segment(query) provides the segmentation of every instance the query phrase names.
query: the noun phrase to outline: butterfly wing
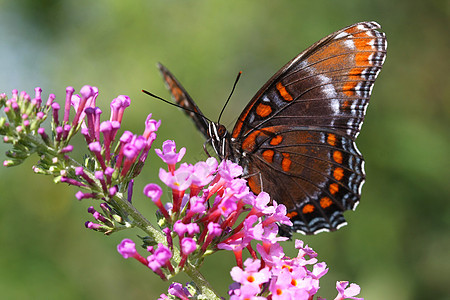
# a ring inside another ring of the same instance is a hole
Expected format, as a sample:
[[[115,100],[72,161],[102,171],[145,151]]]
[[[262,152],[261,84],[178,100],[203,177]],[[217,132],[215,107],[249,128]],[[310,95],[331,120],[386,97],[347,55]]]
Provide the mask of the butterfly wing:
[[[182,107],[185,108],[184,112],[190,117],[191,117],[198,129],[204,136],[207,139],[209,139],[208,130],[208,124],[206,120],[201,116],[204,116],[194,101],[175,77],[166,67],[159,63],[158,67],[162,75],[166,85],[176,103]]]
[[[330,35],[316,43],[289,62],[260,89],[241,114],[232,132],[232,144],[241,156],[240,162],[249,177],[249,186],[256,194],[263,190],[267,192],[278,202],[286,205],[290,216],[294,224],[294,230],[308,234],[339,229],[345,222],[343,211],[356,208],[359,201],[361,187],[364,181],[363,159],[354,142],[362,124],[374,82],[384,62],[387,44],[384,34],[378,31],[380,27],[376,22],[365,22],[352,25]]]

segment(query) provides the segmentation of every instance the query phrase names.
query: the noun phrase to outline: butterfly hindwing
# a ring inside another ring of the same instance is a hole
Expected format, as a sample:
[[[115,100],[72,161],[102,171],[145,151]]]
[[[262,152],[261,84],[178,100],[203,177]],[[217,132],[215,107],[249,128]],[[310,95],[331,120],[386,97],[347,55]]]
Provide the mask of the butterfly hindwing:
[[[355,208],[359,200],[360,188],[364,180],[363,159],[351,139],[344,135],[338,134],[318,128],[308,127],[296,127],[279,125],[255,131],[242,143],[247,159],[241,160],[242,166],[248,175],[248,182],[251,189],[256,193],[262,191],[269,191],[276,201],[281,202],[287,207],[292,222],[296,230],[305,233],[316,232],[321,229],[335,230],[344,224],[343,211]]]

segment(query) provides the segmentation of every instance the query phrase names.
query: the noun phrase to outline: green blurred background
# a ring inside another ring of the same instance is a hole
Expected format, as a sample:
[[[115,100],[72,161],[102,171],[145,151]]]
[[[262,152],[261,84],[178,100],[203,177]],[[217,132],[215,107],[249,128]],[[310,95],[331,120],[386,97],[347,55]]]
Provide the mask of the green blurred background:
[[[161,61],[176,74],[207,116],[216,119],[231,88],[237,72],[243,70],[243,76],[222,120],[231,129],[239,113],[257,90],[286,62],[318,39],[352,23],[373,20],[381,24],[388,37],[388,53],[385,65],[376,83],[358,146],[365,156],[367,179],[358,211],[345,213],[350,225],[335,233],[324,233],[303,238],[331,268],[321,283],[320,296],[334,299],[336,280],[347,280],[361,284],[363,297],[367,299],[449,299],[450,254],[449,123],[450,108],[449,57],[449,1],[432,0],[332,1],[126,1],[46,0],[10,1],[0,0],[0,91],[9,93],[14,88],[32,93],[35,86],[42,86],[44,97],[53,92],[61,102],[64,98],[66,86],[71,85],[78,90],[86,83],[100,88],[99,105],[109,115],[109,101],[120,94],[130,95],[133,105],[127,110],[123,127],[137,133],[142,132],[144,119],[149,112],[163,122],[155,146],[170,138],[189,149],[185,160],[191,163],[204,158],[202,137],[196,132],[193,124],[177,109],[142,94],[140,89],[147,89],[164,97],[168,96],[155,65]],[[155,299],[168,288],[152,272],[133,261],[123,259],[116,251],[116,245],[124,236],[136,239],[137,230],[106,237],[84,228],[84,222],[91,219],[86,211],[91,201],[78,202],[74,196],[76,189],[52,184],[52,178],[32,174],[34,158],[17,168],[0,168],[0,299]],[[206,262],[202,271],[223,295],[231,281],[228,272],[234,261],[231,253],[219,253]],[[153,153],[135,186],[134,204],[149,216],[153,214],[152,204],[140,193],[147,182],[158,182],[157,171],[161,165]],[[0,160],[5,159],[6,145],[0,143]],[[184,282],[189,279],[180,275],[176,280]]]

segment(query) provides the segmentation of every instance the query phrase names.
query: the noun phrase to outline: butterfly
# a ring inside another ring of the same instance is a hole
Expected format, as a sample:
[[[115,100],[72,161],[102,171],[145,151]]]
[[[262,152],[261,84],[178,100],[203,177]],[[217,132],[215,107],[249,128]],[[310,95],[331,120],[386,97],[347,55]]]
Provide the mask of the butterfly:
[[[306,234],[314,234],[324,231],[334,231],[347,224],[343,215],[345,210],[354,210],[359,202],[361,191],[365,178],[363,157],[355,145],[355,140],[360,131],[373,86],[385,60],[387,43],[384,33],[379,31],[380,27],[376,22],[361,22],[336,31],[315,43],[290,61],[269,79],[251,100],[238,118],[233,130],[229,132],[222,124],[208,121],[183,87],[167,68],[159,63],[159,68],[167,87],[175,100],[193,120],[199,130],[212,145],[220,159],[229,159],[242,166],[250,188],[256,195],[265,190],[276,201],[285,205],[293,225],[288,234],[294,231]]]

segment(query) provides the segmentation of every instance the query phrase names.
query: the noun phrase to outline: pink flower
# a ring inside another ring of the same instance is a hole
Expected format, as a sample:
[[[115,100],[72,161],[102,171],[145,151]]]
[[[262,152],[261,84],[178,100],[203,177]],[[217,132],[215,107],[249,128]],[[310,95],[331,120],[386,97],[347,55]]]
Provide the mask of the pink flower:
[[[338,296],[334,299],[336,300],[349,299],[359,300],[363,300],[364,298],[353,297],[360,293],[360,289],[359,285],[353,283],[348,287],[347,287],[349,283],[348,281],[338,281],[336,284],[336,288],[338,292]]]
[[[195,240],[191,238],[186,238],[183,238],[181,242],[182,253],[187,255],[195,251],[197,246]]]
[[[159,176],[160,180],[166,184],[169,187],[178,191],[184,191],[189,188],[189,187],[191,183],[191,174],[188,170],[178,169],[176,170],[172,173],[168,172],[163,169],[160,169]]]
[[[162,189],[156,184],[147,184],[144,188],[144,189],[143,193],[152,200],[166,219],[166,220],[170,220],[170,217],[160,198],[161,198],[162,193]]]
[[[180,283],[176,283],[176,282],[171,284],[168,290],[168,293],[179,298],[183,300],[188,300],[192,296],[187,288],[182,286]]]
[[[123,116],[125,108],[126,108],[130,105],[130,101],[131,102],[129,97],[124,95],[120,95],[112,101],[110,105],[111,108],[111,112],[110,121],[117,121],[121,123]]]
[[[160,126],[161,125],[161,121],[157,121],[153,119],[151,119],[152,115],[153,114],[149,114],[145,122],[145,129],[143,134],[142,134],[148,141],[152,134],[152,133],[156,132]]]
[[[241,290],[246,290],[255,296],[259,293],[260,289],[260,285],[269,281],[270,277],[270,272],[268,266],[260,270],[261,262],[260,260],[255,260],[248,258],[244,263],[244,270],[239,267],[233,267],[230,273],[234,281],[241,284]]]
[[[162,150],[158,149],[155,149],[155,151],[160,158],[167,164],[168,164],[169,170],[169,171],[173,171],[176,163],[180,162],[184,155],[186,151],[184,147],[180,149],[179,153],[176,152],[176,145],[174,141],[170,140],[167,140],[163,143]]]
[[[155,258],[162,264],[160,265],[165,265],[169,260],[172,256],[172,253],[169,248],[164,245],[160,243],[159,242],[157,250],[154,253]]]
[[[218,168],[220,176],[229,181],[243,174],[243,170],[242,167],[228,160],[223,160],[220,164]]]
[[[136,255],[135,243],[132,240],[128,239],[124,239],[117,247],[118,252],[125,258],[134,257],[134,255]]]

